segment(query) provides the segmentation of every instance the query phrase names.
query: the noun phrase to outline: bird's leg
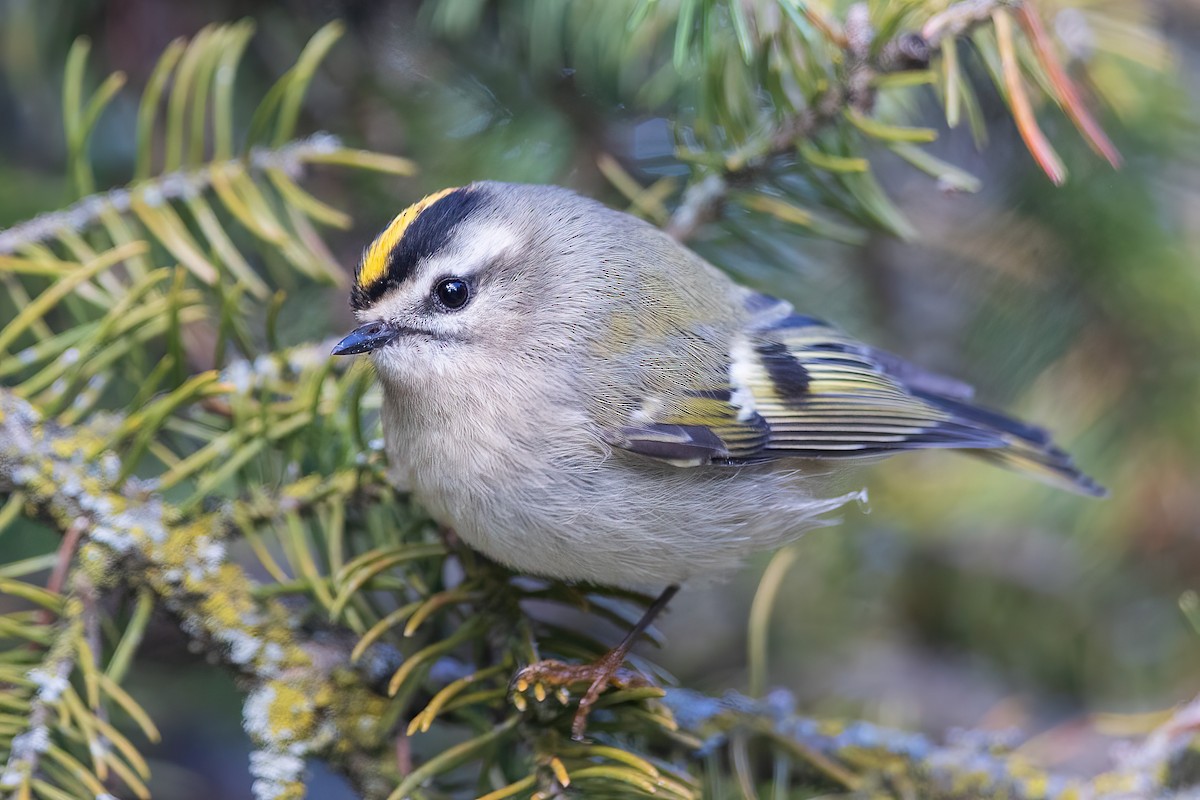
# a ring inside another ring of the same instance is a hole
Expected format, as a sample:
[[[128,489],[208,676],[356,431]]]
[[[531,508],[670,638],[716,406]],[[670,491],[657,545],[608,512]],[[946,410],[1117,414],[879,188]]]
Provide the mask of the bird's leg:
[[[533,686],[540,700],[544,695],[544,687],[548,685],[564,688],[572,684],[588,683],[588,689],[580,700],[572,724],[572,737],[577,740],[582,739],[586,727],[588,714],[604,689],[610,686],[623,687],[646,683],[645,679],[635,673],[624,671],[622,667],[631,649],[643,633],[679,590],[678,584],[666,588],[650,606],[621,642],[594,663],[579,665],[573,665],[554,660],[539,661],[520,670],[514,679],[514,688],[522,694]]]

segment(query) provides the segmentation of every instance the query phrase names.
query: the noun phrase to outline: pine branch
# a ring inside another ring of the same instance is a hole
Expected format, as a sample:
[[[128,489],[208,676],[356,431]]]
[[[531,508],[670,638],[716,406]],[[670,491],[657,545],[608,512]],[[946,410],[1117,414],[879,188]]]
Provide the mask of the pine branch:
[[[228,512],[185,517],[135,480],[117,484],[121,469],[113,456],[95,463],[87,456],[102,438],[90,428],[68,428],[43,420],[33,406],[0,388],[0,492],[22,491],[29,514],[46,518],[64,530],[80,519],[86,520],[86,542],[79,552],[79,568],[102,591],[122,586],[149,588],[180,621],[180,626],[199,648],[238,672],[250,689],[245,708],[247,728],[257,747],[252,766],[260,782],[255,795],[261,799],[302,797],[304,760],[312,756],[324,757],[367,793],[378,794],[390,782],[385,732],[379,728],[385,701],[369,689],[363,676],[349,665],[349,648],[331,648],[302,633],[295,615],[275,600],[257,598],[247,573],[227,559],[224,540],[234,524]],[[14,746],[9,769],[18,781],[32,772],[47,736],[48,705],[58,698],[47,693],[32,709],[29,733]],[[47,686],[62,687],[74,664],[54,647],[48,656]]]
[[[36,691],[31,701],[24,730],[12,738],[8,760],[0,772],[0,791],[27,792],[37,772],[41,760],[52,745],[52,723],[56,708],[69,685],[69,679],[76,666],[76,642],[81,624],[80,620],[67,618],[60,626],[40,666],[29,671],[28,676],[34,683]]]
[[[730,691],[718,699],[686,689],[672,689],[663,698],[681,726],[703,737],[708,751],[747,736],[760,738],[853,793],[881,787],[924,800],[1075,800],[1143,800],[1150,797],[1183,800],[1195,796],[1192,782],[1187,776],[1200,742],[1200,696],[1181,708],[1141,743],[1119,757],[1115,769],[1090,778],[1054,774],[1033,764],[1004,741],[1005,737],[977,732],[958,732],[942,745],[921,734],[894,730],[863,721],[838,722],[795,715],[795,701],[786,691],[777,691],[760,701]]]
[[[290,142],[280,147],[255,146],[247,157],[206,164],[197,169],[183,169],[155,176],[127,187],[88,196],[63,209],[43,214],[9,228],[0,230],[0,255],[15,253],[31,245],[55,241],[64,231],[79,233],[99,224],[107,213],[127,214],[131,211],[134,199],[139,198],[154,206],[167,202],[182,200],[202,194],[209,189],[218,175],[245,169],[262,173],[276,169],[293,178],[300,177],[306,165],[330,160],[344,151],[343,145],[337,137],[326,133],[318,133],[301,140]]]
[[[867,3],[856,3],[848,8],[843,31],[836,30],[827,19],[818,26],[841,54],[831,60],[844,63],[839,80],[819,93],[807,106],[783,122],[766,139],[766,147],[726,159],[720,166],[686,191],[681,202],[665,226],[666,232],[682,242],[692,238],[703,225],[716,219],[731,187],[748,185],[771,170],[776,160],[815,138],[820,132],[849,115],[854,119],[867,119],[874,109],[880,78],[891,74],[926,69],[933,57],[941,53],[943,46],[981,26],[994,22],[1002,31],[1007,21],[1003,9],[1016,8],[1044,63],[1050,69],[1065,108],[1095,147],[1116,167],[1120,157],[1084,106],[1071,81],[1054,58],[1034,8],[1023,0],[963,0],[930,17],[918,31],[901,32],[879,41],[870,20]],[[1014,94],[1014,109],[1019,127],[1034,154],[1055,182],[1065,180],[1065,171],[1058,165],[1036,125],[1023,90]],[[1006,60],[1012,68],[1005,76],[1008,88],[1020,87],[1016,64]]]
[[[101,591],[144,586],[153,592],[199,648],[243,676],[245,725],[256,745],[252,760],[256,798],[302,798],[306,759],[319,757],[347,775],[365,796],[384,796],[398,775],[384,726],[386,700],[376,692],[377,678],[351,666],[354,637],[316,635],[302,630],[295,615],[275,600],[258,596],[244,570],[226,560],[224,541],[234,525],[229,511],[185,517],[135,480],[116,484],[119,467],[109,458],[97,465],[82,457],[93,448],[98,434],[87,428],[67,428],[45,420],[27,403],[0,389],[0,492],[22,492],[29,511],[65,529],[83,524],[78,577]],[[790,696],[778,692],[760,702],[732,693],[717,699],[684,689],[671,689],[662,700],[703,753],[718,748],[745,746],[740,737],[750,736],[794,760],[799,775],[858,791],[885,775],[888,785],[906,786],[928,800],[958,798],[968,786],[972,797],[1017,800],[1058,800],[1083,796],[1103,800],[1124,800],[1166,790],[1177,777],[1195,742],[1200,698],[1126,756],[1116,770],[1087,781],[1045,773],[987,738],[962,735],[942,746],[921,735],[889,730],[864,722],[837,723],[795,716]],[[34,776],[41,754],[51,746],[53,710],[75,668],[83,615],[62,608],[55,638],[38,671],[39,693],[30,709],[28,729],[15,740],[2,784],[9,789]],[[400,787],[415,787],[425,775],[435,774],[441,763],[413,773]],[[514,722],[494,732],[508,734]],[[586,779],[584,767],[571,770]],[[570,775],[560,761],[557,772]]]
[[[745,787],[755,782],[746,736],[760,737],[776,759],[795,760],[808,786],[861,790],[901,775],[936,795],[945,780],[976,781],[979,758],[1000,777],[984,789],[1048,798],[1016,783],[1023,763],[975,743],[939,747],[924,739],[856,723],[836,735],[740,697],[718,702],[678,690],[667,696],[687,729],[680,731],[654,687],[606,694],[593,728],[599,741],[585,745],[563,739],[565,696],[510,697],[509,675],[542,652],[586,660],[605,648],[588,636],[531,619],[522,604],[548,602],[626,622],[614,600],[641,601],[617,590],[593,593],[554,584],[532,586],[436,540],[423,517],[388,489],[373,434],[378,395],[367,395],[370,375],[330,365],[326,343],[282,349],[273,330],[284,298],[262,277],[343,279],[306,219],[345,225],[349,218],[301,191],[292,181],[308,162],[337,163],[409,174],[409,161],[346,149],[326,134],[291,142],[301,97],[338,26],[323,29],[261,105],[246,139],[271,143],[232,159],[233,107],[228,82],[251,32],[242,24],[206,29],[189,44],[173,43],[156,69],[139,114],[138,162],[132,183],[0,233],[0,278],[12,294],[15,317],[0,328],[0,377],[16,381],[0,397],[0,532],[19,515],[37,516],[68,536],[61,551],[4,567],[19,575],[55,567],[49,590],[5,580],[0,591],[45,604],[45,611],[0,615],[0,636],[30,643],[0,665],[1,700],[29,711],[19,723],[0,710],[0,743],[10,751],[2,787],[32,788],[43,796],[103,796],[109,770],[138,796],[146,765],[103,715],[109,702],[123,707],[153,739],[153,724],[119,685],[156,602],[173,613],[195,645],[239,674],[258,798],[299,798],[308,760],[326,759],[368,797],[415,795],[469,762],[479,763],[479,790],[494,798],[595,788],[623,796],[697,798],[696,758],[718,746]],[[704,31],[679,19],[674,60],[701,73],[757,80],[783,52],[800,112],[771,116],[756,104],[759,86],[745,86],[695,120],[697,177],[668,226],[681,239],[694,234],[729,199],[803,225],[812,215],[773,196],[739,191],[797,153],[801,168],[817,170],[873,219],[889,220],[888,205],[853,146],[879,141],[940,180],[952,171],[911,145],[932,132],[891,126],[872,117],[881,86],[930,77],[921,67],[965,33],[1010,7],[1069,113],[1072,101],[1047,37],[1017,0],[962,1],[924,22],[922,34],[898,33],[914,16],[903,10],[872,25],[863,3],[851,6],[842,25],[805,4],[783,3],[801,22],[766,33],[788,46],[756,48],[755,5],[733,0],[641,4],[646,15],[705,5]],[[85,43],[68,58],[69,172],[81,191],[91,191],[88,133],[123,79],[111,75],[89,101],[82,94]],[[103,672],[94,593],[133,587],[140,599]],[[240,533],[274,581],[258,586],[226,554],[226,538]],[[1023,90],[1009,24],[1000,55],[1013,101]],[[183,341],[216,339],[198,375]],[[1165,763],[1158,740],[1144,746],[1139,775]],[[1072,114],[1098,152],[1110,153],[1088,116]],[[91,411],[114,386],[119,420]],[[251,265],[225,227],[260,246]],[[458,741],[446,749],[438,737],[419,738],[436,725]],[[161,129],[154,124],[167,82],[172,94]],[[629,24],[617,2],[589,6]],[[164,174],[154,176],[153,141],[162,141]],[[329,627],[317,632],[299,624],[303,614]],[[647,204],[665,222],[662,196]],[[168,503],[161,494],[174,489],[187,497]],[[267,349],[254,342],[259,326],[265,327]],[[92,757],[77,767],[69,750]],[[712,20],[730,14],[724,33]]]

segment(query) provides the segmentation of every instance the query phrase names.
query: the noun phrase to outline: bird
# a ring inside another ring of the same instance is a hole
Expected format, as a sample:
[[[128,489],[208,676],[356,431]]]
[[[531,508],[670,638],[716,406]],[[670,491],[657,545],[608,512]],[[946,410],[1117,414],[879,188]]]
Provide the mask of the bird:
[[[362,252],[349,298],[359,325],[334,346],[333,355],[370,354],[382,389],[381,417],[390,480],[474,550],[518,572],[562,581],[663,591],[622,641],[593,665],[543,661],[523,667],[514,685],[586,683],[571,729],[582,738],[589,711],[606,687],[618,684],[632,644],[685,583],[729,574],[751,553],[780,547],[819,525],[861,492],[844,490],[846,466],[916,449],[956,449],[1083,495],[1105,494],[1042,429],[973,403],[971,387],[861,342],[782,300],[741,285],[656,226],[563,187],[481,181],[432,193],[398,214]]]

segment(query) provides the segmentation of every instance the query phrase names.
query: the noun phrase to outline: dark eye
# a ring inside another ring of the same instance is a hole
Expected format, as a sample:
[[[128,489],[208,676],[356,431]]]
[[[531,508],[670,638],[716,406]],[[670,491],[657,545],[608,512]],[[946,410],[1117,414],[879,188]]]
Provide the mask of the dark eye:
[[[456,278],[444,279],[436,285],[435,292],[436,296],[442,305],[449,309],[458,309],[464,306],[469,298],[469,286],[464,280]]]

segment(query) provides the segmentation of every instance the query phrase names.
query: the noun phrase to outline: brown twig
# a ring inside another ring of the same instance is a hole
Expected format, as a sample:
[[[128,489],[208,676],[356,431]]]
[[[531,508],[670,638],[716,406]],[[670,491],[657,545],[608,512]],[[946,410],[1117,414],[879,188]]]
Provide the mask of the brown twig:
[[[57,553],[57,559],[51,574],[47,582],[47,589],[56,594],[60,593],[64,585],[70,564],[78,547],[80,538],[90,525],[89,519],[85,516],[78,516],[66,530]]]
[[[71,563],[78,548],[80,540],[83,534],[90,526],[90,522],[87,517],[80,515],[67,527],[59,547],[54,567],[47,581],[47,590],[56,594],[60,594],[64,585]],[[53,619],[53,613],[46,609],[39,609],[37,616],[39,623],[45,625],[50,624]]]

